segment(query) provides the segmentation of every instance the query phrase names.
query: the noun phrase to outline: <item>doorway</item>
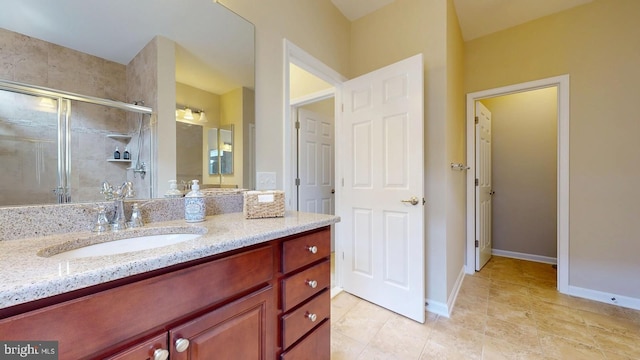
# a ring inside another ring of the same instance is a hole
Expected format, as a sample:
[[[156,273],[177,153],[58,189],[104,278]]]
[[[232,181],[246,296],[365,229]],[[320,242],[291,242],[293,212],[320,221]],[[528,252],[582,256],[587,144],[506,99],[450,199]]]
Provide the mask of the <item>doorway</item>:
[[[475,170],[477,165],[475,159],[475,105],[477,101],[510,94],[551,87],[557,88],[558,107],[557,124],[557,198],[556,206],[557,214],[557,228],[556,232],[557,244],[557,261],[558,265],[557,287],[560,292],[567,293],[569,273],[568,264],[569,236],[568,224],[569,212],[569,199],[568,195],[569,187],[569,159],[568,155],[569,145],[569,75],[555,77],[473,93],[467,94],[467,158],[469,170],[467,176],[467,239],[466,272],[470,274],[474,273],[476,268],[476,248],[475,243],[476,239],[475,186]]]
[[[284,177],[284,190],[286,194],[290,194],[286,205],[288,210],[298,210],[298,201],[296,181],[298,172],[296,144],[297,138],[295,122],[297,118],[298,108],[311,104],[323,101],[330,101],[334,103],[332,115],[334,119],[338,119],[338,110],[333,99],[340,98],[340,86],[347,79],[325,65],[289,41],[285,40],[284,77],[285,84],[284,99],[284,148],[285,152]],[[291,79],[292,73],[301,73],[297,70],[301,70],[305,73],[326,84],[324,87],[307,88],[298,94],[291,86]],[[332,280],[331,293],[332,297],[342,291],[340,279],[341,258],[332,257],[333,262],[331,276]],[[333,225],[332,234],[332,253],[336,248],[340,248],[340,238],[336,236],[335,225]],[[334,209],[339,208],[339,196],[336,190],[334,197]],[[339,168],[339,160],[333,155],[334,168]],[[339,152],[340,144],[336,143],[334,147],[334,154]]]
[[[332,92],[327,96],[324,92],[307,98],[302,101],[292,100],[292,112],[295,122],[295,142],[294,162],[296,169],[295,192],[291,195],[294,199],[294,209],[298,211],[335,215],[335,157],[334,120],[335,100]],[[330,287],[333,295],[336,289],[335,262],[335,223],[331,230],[331,278]]]

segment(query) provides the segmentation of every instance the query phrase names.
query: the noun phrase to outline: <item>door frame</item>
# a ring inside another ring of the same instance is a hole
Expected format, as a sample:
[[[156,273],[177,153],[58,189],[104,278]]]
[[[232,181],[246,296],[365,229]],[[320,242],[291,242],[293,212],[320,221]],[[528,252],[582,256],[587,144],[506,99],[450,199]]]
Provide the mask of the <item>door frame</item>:
[[[296,155],[294,151],[294,135],[292,130],[294,126],[292,113],[293,109],[290,88],[290,64],[292,63],[333,86],[333,95],[335,100],[334,123],[334,154],[340,153],[343,146],[341,132],[338,131],[342,113],[338,107],[342,95],[341,91],[343,82],[347,81],[348,79],[285,38],[283,42],[283,64],[284,84],[283,109],[284,153],[283,182],[285,194],[292,194],[295,189],[295,167]],[[340,213],[342,189],[339,185],[338,179],[342,178],[342,166],[340,158],[334,155],[334,165],[335,203],[334,208],[336,214]],[[334,296],[341,291],[341,270],[343,258],[335,257],[335,285],[330,294]],[[339,231],[335,231],[335,248],[336,254],[343,247]],[[292,199],[287,199],[286,208],[291,210],[294,205]],[[306,99],[296,99],[296,105],[303,103]],[[334,225],[337,229],[339,223]]]
[[[557,288],[560,293],[569,293],[569,185],[569,132],[570,110],[569,101],[570,79],[569,74],[558,76],[471,93],[467,94],[466,128],[467,166],[467,202],[466,206],[467,218],[466,260],[465,269],[467,274],[475,274],[475,135],[475,102],[484,99],[555,86],[558,90],[557,153]]]

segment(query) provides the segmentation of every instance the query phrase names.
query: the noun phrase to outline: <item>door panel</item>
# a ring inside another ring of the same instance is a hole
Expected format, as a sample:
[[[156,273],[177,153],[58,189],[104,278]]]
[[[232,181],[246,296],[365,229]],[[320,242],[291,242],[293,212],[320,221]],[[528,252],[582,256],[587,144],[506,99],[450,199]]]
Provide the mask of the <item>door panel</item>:
[[[343,287],[346,291],[417,321],[424,322],[425,302],[424,285],[424,210],[422,202],[423,194],[423,62],[421,54],[346,82],[343,89],[343,101],[344,111],[341,131],[345,140],[344,149],[343,189],[341,197],[343,208],[341,224],[344,256]],[[409,199],[417,199],[412,204]]]
[[[329,214],[334,214],[334,201],[333,197],[334,183],[334,123],[333,118],[300,107],[298,111],[298,120],[300,125],[299,134],[299,174],[300,182],[298,203],[300,211]]]
[[[491,168],[491,112],[481,103],[476,101],[476,115],[478,122],[476,125],[476,166],[477,170],[476,177],[478,184],[476,187],[476,239],[478,242],[476,249],[476,270],[480,270],[491,258],[492,248],[492,191]]]

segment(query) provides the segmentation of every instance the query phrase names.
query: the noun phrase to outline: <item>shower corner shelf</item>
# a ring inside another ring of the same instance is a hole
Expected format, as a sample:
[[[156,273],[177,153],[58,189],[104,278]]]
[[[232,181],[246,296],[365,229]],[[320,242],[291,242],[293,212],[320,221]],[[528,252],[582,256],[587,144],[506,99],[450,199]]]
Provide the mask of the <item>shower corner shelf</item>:
[[[127,142],[131,139],[131,137],[130,135],[118,134],[108,134],[107,137],[110,138]]]
[[[133,160],[125,159],[118,159],[108,158],[107,161],[110,162],[114,162],[127,163],[131,163],[132,161]]]

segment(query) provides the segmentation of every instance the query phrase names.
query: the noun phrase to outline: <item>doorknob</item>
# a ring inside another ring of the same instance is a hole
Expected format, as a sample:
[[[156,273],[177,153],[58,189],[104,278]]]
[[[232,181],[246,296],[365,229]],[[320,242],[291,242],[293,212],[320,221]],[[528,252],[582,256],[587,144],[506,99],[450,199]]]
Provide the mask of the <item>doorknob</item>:
[[[408,203],[415,206],[415,204],[416,206],[419,202],[418,198],[414,196],[415,197],[412,197],[408,200],[401,200],[401,202],[406,203]]]

